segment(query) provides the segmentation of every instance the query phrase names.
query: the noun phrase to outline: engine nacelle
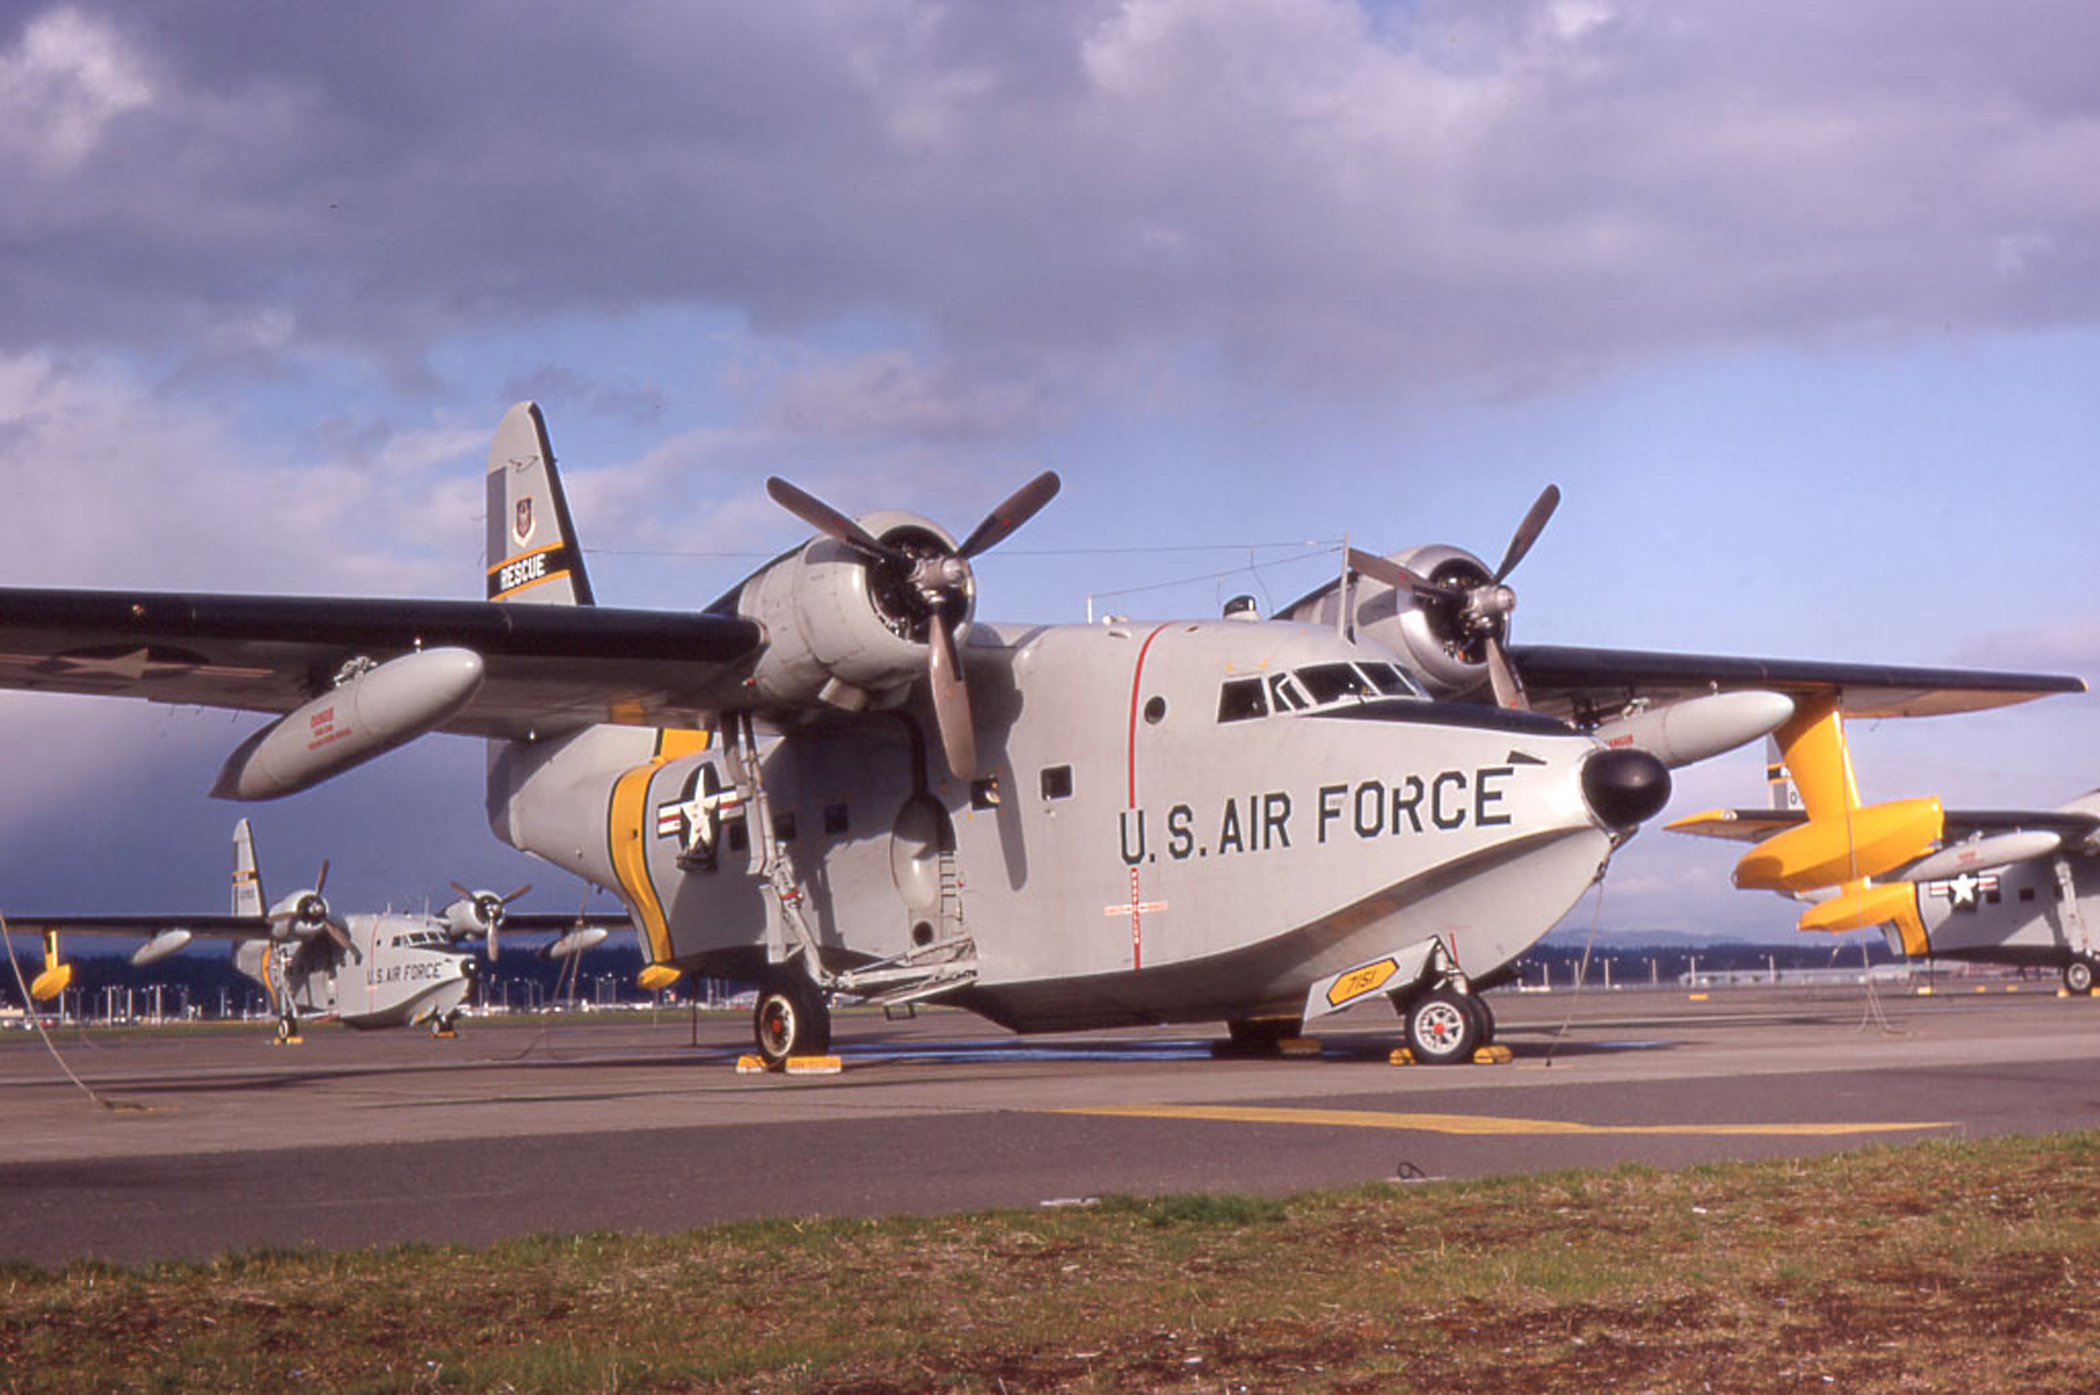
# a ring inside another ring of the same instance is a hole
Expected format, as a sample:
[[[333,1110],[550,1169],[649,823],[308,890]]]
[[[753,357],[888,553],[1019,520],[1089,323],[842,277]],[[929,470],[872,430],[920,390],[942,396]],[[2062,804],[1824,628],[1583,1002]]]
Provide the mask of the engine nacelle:
[[[267,913],[272,937],[281,940],[290,939],[309,940],[326,933],[329,910],[325,900],[316,889],[308,888],[283,897],[272,904]]]
[[[481,685],[484,663],[478,654],[460,648],[439,648],[403,655],[346,680],[249,737],[229,756],[211,792],[214,797],[244,800],[269,799],[295,793],[405,743],[439,726],[467,704]]]
[[[744,585],[735,602],[738,614],[764,625],[768,643],[750,679],[753,703],[772,708],[824,704],[853,711],[895,705],[927,671],[928,622],[923,596],[897,569],[828,537],[820,537],[763,570]],[[945,560],[952,576],[946,588],[947,618],[959,644],[974,611],[975,581],[951,534],[924,517],[896,510],[864,514],[858,522],[884,544],[917,557]]]
[[[1482,635],[1468,632],[1461,604],[1438,605],[1420,600],[1411,591],[1397,590],[1366,576],[1355,581],[1355,632],[1399,653],[1433,697],[1450,698],[1484,687],[1489,680]],[[1439,586],[1465,592],[1493,583],[1492,571],[1474,554],[1450,545],[1433,544],[1393,555],[1402,565]]]

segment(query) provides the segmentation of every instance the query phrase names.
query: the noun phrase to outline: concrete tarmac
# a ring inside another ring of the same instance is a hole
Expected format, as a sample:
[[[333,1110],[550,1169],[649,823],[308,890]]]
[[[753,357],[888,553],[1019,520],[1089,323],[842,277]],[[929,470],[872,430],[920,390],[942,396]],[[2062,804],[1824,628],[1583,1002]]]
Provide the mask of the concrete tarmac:
[[[1721,989],[1698,1001],[1682,990],[1490,995],[1515,1061],[1502,1066],[1392,1067],[1398,1022],[1381,1006],[1329,1018],[1318,1057],[1212,1059],[1212,1033],[1188,1028],[1019,1039],[959,1012],[931,1012],[902,1023],[850,1012],[837,1018],[838,1076],[740,1076],[732,1065],[749,1044],[744,1015],[598,1014],[550,1023],[470,1020],[457,1040],[316,1026],[298,1047],[271,1045],[267,1029],[57,1032],[62,1059],[99,1101],[71,1082],[33,1034],[0,1036],[0,1258],[26,1261],[199,1259],[261,1247],[353,1247],[413,1241],[479,1244],[523,1233],[610,1229],[673,1232],[725,1219],[763,1215],[920,1213],[1052,1203],[1111,1193],[1225,1190],[1271,1194],[1413,1176],[1473,1176],[1634,1161],[1659,1165],[1809,1153],[1908,1140],[2100,1127],[2100,999],[2061,999],[2035,981],[2016,990],[1870,997],[1865,987]]]

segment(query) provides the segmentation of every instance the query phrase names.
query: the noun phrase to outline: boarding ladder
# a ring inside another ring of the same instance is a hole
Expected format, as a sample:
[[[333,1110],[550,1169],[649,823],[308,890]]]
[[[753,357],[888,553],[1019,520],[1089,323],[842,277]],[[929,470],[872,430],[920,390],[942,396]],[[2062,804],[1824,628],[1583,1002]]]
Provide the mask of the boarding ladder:
[[[957,858],[951,848],[942,848],[937,855],[939,895],[935,934],[927,942],[895,956],[863,965],[838,975],[833,985],[841,991],[852,992],[885,1007],[905,1006],[976,981],[979,971],[978,951],[961,913],[963,883]]]
[[[2058,886],[2060,911],[2065,940],[2075,953],[2090,955],[2100,948],[2091,942],[2081,909],[2073,871],[2069,859],[2059,854],[2053,860],[2053,868]]]
[[[978,975],[977,949],[962,920],[962,876],[953,849],[943,847],[938,854],[939,901],[934,937],[904,953],[836,972],[824,965],[816,932],[806,912],[807,900],[790,852],[777,836],[762,774],[752,717],[747,713],[738,715],[724,753],[729,775],[745,807],[750,875],[758,880],[768,905],[767,951],[769,962],[781,965],[800,955],[812,980],[828,991],[854,994],[885,1006],[906,1005],[975,981]]]

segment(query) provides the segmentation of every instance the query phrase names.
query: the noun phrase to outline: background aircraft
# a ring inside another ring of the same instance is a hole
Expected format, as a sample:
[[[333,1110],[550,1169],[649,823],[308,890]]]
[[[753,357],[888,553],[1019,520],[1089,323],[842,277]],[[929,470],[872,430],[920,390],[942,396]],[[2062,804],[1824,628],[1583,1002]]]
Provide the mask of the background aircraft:
[[[1820,721],[1781,729],[1768,760],[1769,808],[1710,810],[1670,823],[1673,832],[1755,843],[1738,862],[1733,877],[1740,888],[1769,890],[1808,903],[1797,928],[1838,932],[1880,926],[1892,951],[1908,957],[2053,967],[2073,993],[2092,991],[2100,958],[2100,790],[2053,809],[1946,810],[1936,796],[1861,803],[1842,722],[1833,714]]]
[[[152,964],[184,949],[200,937],[232,941],[235,968],[264,988],[278,1014],[277,1039],[296,1041],[301,1021],[337,1021],[359,1030],[429,1023],[435,1035],[450,1036],[480,969],[474,952],[459,945],[479,938],[493,960],[503,933],[558,935],[541,953],[551,958],[566,958],[604,941],[612,928],[628,926],[626,916],[511,912],[505,906],[528,888],[505,895],[459,887],[460,897],[436,915],[390,912],[338,915],[323,897],[329,865],[324,861],[314,884],[269,903],[265,898],[248,819],[236,823],[231,914],[10,915],[7,930],[42,934],[45,965],[28,987],[32,998],[52,1000],[73,982],[73,965],[59,956],[61,934],[148,937],[129,958],[134,965]]]
[[[828,994],[959,1004],[1021,1031],[1223,1019],[1240,1038],[1282,1033],[1376,993],[1391,998],[1421,1059],[1463,1060],[1493,1027],[1472,989],[1495,981],[1601,874],[1615,846],[1668,798],[1667,768],[1754,738],[1819,706],[1891,716],[1966,710],[2083,688],[2075,678],[1508,646],[1509,574],[1539,536],[1557,495],[1542,495],[1494,570],[1455,547],[1349,559],[1350,571],[1273,623],[1235,619],[1041,626],[978,622],[972,565],[1056,494],[1055,475],[1031,480],[960,541],[928,518],[889,510],[851,518],[781,480],[772,497],[819,532],[698,612],[597,607],[538,409],[522,402],[498,425],[487,468],[486,603],[46,590],[0,590],[0,685],[278,712],[227,758],[214,792],[248,800],[298,791],[435,729],[489,737],[488,812],[497,836],[623,895],[643,935],[648,988],[693,971],[760,982],[754,1034],[770,1059],[825,1049]]]

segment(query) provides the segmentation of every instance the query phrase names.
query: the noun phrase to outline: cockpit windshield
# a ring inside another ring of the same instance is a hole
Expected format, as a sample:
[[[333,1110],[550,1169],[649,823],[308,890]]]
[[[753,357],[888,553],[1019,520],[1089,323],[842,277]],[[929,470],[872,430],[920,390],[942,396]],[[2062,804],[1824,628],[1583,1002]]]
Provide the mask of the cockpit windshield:
[[[1266,678],[1250,677],[1227,679],[1221,687],[1218,714],[1219,723],[1243,721],[1278,714],[1392,699],[1426,700],[1426,692],[1397,664],[1380,661],[1345,662],[1335,661],[1272,674]]]

